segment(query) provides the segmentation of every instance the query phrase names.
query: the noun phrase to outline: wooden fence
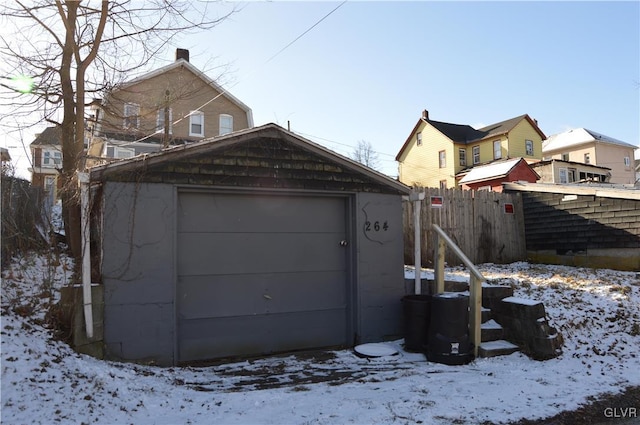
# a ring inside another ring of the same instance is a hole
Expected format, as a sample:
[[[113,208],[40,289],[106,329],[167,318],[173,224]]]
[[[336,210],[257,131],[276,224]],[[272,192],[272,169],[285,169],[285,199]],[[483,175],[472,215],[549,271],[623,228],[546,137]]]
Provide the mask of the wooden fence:
[[[423,266],[433,267],[434,257],[435,232],[431,228],[432,223],[438,224],[474,263],[497,263],[502,264],[526,260],[526,249],[523,208],[520,194],[452,189],[420,188],[425,194],[421,210],[421,261]],[[405,264],[414,264],[414,232],[413,223],[414,209],[413,202],[405,201],[403,205],[404,215],[404,252]],[[460,260],[448,250],[444,259],[448,265],[461,264]]]

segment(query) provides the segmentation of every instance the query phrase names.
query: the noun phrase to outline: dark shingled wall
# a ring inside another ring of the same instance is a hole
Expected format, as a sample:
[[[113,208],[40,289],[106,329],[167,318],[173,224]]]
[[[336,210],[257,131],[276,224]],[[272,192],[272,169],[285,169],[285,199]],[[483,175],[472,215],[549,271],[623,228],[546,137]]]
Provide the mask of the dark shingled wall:
[[[576,200],[563,201],[564,194],[522,191],[525,222],[526,243],[528,251],[545,250],[554,250],[561,255],[571,252],[575,253],[592,249],[640,248],[640,201],[636,200],[598,197],[590,195],[578,195]]]

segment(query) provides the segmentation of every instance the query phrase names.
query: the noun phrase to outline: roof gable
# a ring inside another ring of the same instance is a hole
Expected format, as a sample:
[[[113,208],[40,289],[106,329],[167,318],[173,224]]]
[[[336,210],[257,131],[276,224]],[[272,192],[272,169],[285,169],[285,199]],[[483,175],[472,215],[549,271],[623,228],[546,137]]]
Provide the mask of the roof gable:
[[[205,74],[188,61],[182,59],[178,59],[170,64],[149,72],[124,83],[115,89],[115,91],[125,89],[173,70],[182,67],[186,69],[202,80],[208,85],[230,101],[246,112],[248,121],[249,127],[253,127],[253,117],[251,108],[250,108]]]
[[[521,121],[526,120],[530,125],[541,137],[543,141],[547,137],[540,129],[535,121],[530,118],[528,114],[524,114],[519,116],[484,127],[477,131],[484,133],[482,139],[486,139],[501,135],[508,133],[516,127]]]
[[[274,124],[273,123],[192,144],[171,148],[160,152],[95,167],[90,170],[91,180],[140,181],[162,183],[172,183],[294,189],[306,189],[340,191],[360,191],[403,194],[411,192],[409,187],[376,171],[303,138]]]
[[[535,171],[534,172],[523,158],[516,158],[505,161],[499,161],[486,165],[473,167],[460,181],[460,183],[467,183],[476,182],[501,178],[508,176],[510,173],[518,167],[527,167],[537,178],[541,178]]]
[[[37,135],[33,142],[29,145],[34,146],[39,146],[48,145],[57,146],[61,145],[61,126],[56,126],[54,127],[48,127],[44,129],[41,133]]]
[[[515,128],[522,120],[526,120],[541,137],[543,141],[547,137],[540,129],[535,121],[530,118],[528,114],[524,114],[516,117],[477,129],[465,124],[455,124],[431,120],[427,118],[420,118],[418,122],[403,145],[396,157],[396,161],[400,161],[400,158],[413,140],[413,136],[421,123],[424,122],[429,124],[455,143],[467,144],[477,142],[500,135],[506,134]]]
[[[430,125],[452,141],[456,143],[466,143],[469,139],[474,139],[480,135],[477,130],[473,129],[471,126],[458,124],[447,123],[423,118],[420,118],[396,156],[395,160],[399,162],[401,157],[412,142],[414,135],[422,123]]]
[[[543,142],[543,152],[550,152],[559,149],[564,149],[589,143],[601,143],[630,148],[637,149],[638,147],[630,144],[594,131],[583,128],[576,128],[560,133],[551,136]]]

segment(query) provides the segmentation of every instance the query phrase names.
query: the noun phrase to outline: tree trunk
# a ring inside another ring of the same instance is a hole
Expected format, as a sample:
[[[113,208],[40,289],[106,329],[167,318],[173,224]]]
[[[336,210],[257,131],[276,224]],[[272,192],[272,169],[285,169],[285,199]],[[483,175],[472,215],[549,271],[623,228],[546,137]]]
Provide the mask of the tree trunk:
[[[82,152],[82,146],[78,149],[76,141],[75,127],[76,119],[76,98],[71,75],[75,41],[75,31],[78,2],[66,2],[67,12],[66,16],[59,4],[59,12],[64,23],[66,32],[60,69],[60,76],[62,89],[63,111],[63,117],[61,126],[62,148],[63,153],[61,178],[63,183],[61,194],[63,206],[63,215],[66,238],[72,255],[77,261],[81,258],[80,217],[79,193],[76,173],[79,156]]]

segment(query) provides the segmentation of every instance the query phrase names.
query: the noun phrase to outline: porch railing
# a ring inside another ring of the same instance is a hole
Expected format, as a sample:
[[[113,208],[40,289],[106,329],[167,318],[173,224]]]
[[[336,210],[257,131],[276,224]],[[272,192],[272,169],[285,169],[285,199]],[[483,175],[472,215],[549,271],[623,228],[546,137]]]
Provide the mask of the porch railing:
[[[447,245],[457,255],[470,272],[469,290],[470,292],[470,324],[469,324],[471,340],[474,346],[474,356],[478,357],[478,351],[481,341],[481,320],[482,298],[482,283],[486,280],[464,253],[437,224],[432,224],[432,227],[437,234],[434,267],[434,275],[436,287],[435,293],[444,293],[444,276],[445,250]]]

